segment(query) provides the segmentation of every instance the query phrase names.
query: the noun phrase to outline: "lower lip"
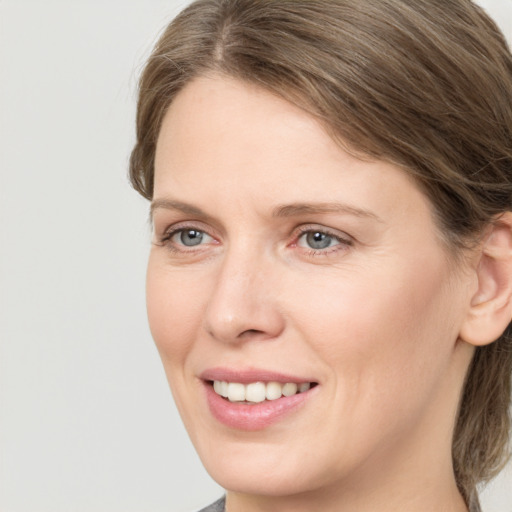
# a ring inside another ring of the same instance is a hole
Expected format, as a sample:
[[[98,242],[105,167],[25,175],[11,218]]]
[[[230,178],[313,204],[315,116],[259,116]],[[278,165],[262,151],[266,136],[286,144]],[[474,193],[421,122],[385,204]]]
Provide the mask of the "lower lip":
[[[292,412],[304,405],[316,388],[317,386],[308,391],[270,401],[266,400],[262,402],[252,405],[238,402],[231,402],[217,394],[210,383],[205,383],[207,403],[212,414],[216,420],[227,426],[238,430],[251,431],[255,431],[264,429],[279,421]]]

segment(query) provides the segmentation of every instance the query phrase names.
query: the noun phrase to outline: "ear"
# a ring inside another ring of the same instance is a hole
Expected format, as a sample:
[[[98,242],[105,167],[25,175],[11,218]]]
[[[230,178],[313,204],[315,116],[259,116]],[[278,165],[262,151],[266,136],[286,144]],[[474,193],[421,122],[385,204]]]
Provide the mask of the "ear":
[[[478,254],[478,263],[475,270],[478,284],[477,289],[472,297],[467,317],[460,331],[460,338],[465,341],[475,346],[483,346],[491,343],[500,337],[512,319],[512,212],[507,212],[497,218],[490,228]]]

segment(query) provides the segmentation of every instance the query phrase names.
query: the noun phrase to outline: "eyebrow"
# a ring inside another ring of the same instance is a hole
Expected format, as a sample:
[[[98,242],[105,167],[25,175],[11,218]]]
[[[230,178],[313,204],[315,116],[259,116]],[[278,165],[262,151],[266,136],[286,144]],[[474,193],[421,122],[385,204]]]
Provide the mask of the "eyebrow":
[[[182,202],[169,199],[162,198],[151,201],[150,212],[150,219],[152,219],[154,214],[155,210],[159,209],[176,210],[181,212],[185,214],[203,218],[208,218],[209,216],[203,211],[199,208],[194,206],[187,203]]]
[[[272,211],[272,217],[281,218],[286,218],[304,215],[337,214],[345,214],[365,218],[373,219],[379,222],[383,222],[381,218],[371,211],[342,203],[332,202],[326,203],[295,203],[277,206]],[[151,220],[156,209],[161,209],[176,210],[188,215],[200,218],[207,219],[212,217],[199,208],[190,204],[170,199],[163,198],[154,200],[151,204],[150,211],[150,218]]]
[[[320,214],[328,214],[332,213],[337,214],[346,214],[354,216],[372,219],[381,222],[383,222],[381,218],[371,211],[352,206],[347,204],[334,202],[327,203],[295,203],[287,205],[281,205],[274,208],[272,215],[279,218],[297,216],[311,214],[309,215]]]

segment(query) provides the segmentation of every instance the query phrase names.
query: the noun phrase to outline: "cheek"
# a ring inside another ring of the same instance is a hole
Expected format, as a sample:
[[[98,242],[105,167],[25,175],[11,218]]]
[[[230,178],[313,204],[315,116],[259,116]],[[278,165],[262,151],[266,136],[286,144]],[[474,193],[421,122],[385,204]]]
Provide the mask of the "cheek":
[[[397,261],[362,271],[355,269],[328,282],[322,287],[307,286],[314,294],[302,292],[301,296],[306,298],[295,315],[300,324],[299,329],[307,334],[308,342],[322,359],[328,363],[345,401],[356,409],[370,409],[382,411],[417,405],[423,402],[441,380],[450,360],[453,345],[457,337],[457,311],[451,308],[456,301],[446,284],[448,274],[444,262],[439,258]],[[389,404],[389,409],[382,406],[384,401]]]
[[[150,256],[148,267],[146,285],[147,309],[150,329],[164,365],[182,363],[190,350],[199,327],[202,316],[199,311],[202,297],[202,290],[200,284],[191,279],[186,279],[179,270],[170,270],[155,257]]]

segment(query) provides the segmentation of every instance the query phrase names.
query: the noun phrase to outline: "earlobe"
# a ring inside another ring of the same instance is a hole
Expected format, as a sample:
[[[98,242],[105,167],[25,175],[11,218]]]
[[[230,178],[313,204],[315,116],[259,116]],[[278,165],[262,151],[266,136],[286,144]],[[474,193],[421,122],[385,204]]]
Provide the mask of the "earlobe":
[[[489,231],[479,251],[479,261],[475,270],[478,284],[476,292],[472,296],[468,314],[460,332],[460,338],[468,343],[477,346],[481,346],[491,343],[500,337],[512,318],[512,212],[507,212],[496,219]]]

